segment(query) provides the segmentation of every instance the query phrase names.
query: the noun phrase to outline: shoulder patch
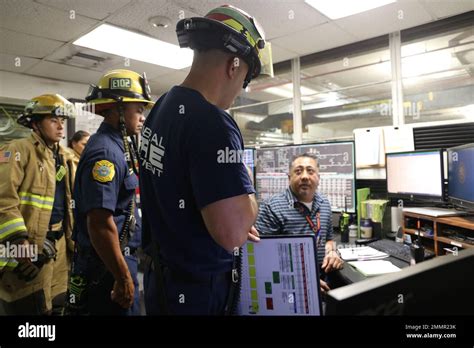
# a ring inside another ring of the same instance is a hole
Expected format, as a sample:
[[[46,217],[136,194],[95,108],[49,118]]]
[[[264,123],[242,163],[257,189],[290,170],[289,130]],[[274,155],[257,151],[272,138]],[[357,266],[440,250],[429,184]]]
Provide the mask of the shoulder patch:
[[[0,163],[8,163],[11,157],[11,151],[0,151]]]
[[[93,179],[99,182],[104,183],[112,181],[115,175],[115,169],[114,164],[106,160],[100,160],[102,161],[97,161],[94,166],[92,171]]]

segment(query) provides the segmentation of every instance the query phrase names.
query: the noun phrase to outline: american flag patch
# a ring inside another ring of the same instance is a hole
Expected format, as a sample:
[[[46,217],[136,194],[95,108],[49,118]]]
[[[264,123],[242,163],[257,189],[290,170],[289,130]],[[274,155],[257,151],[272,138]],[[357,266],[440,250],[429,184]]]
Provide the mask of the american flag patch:
[[[7,163],[10,159],[11,155],[11,151],[0,151],[0,163]]]

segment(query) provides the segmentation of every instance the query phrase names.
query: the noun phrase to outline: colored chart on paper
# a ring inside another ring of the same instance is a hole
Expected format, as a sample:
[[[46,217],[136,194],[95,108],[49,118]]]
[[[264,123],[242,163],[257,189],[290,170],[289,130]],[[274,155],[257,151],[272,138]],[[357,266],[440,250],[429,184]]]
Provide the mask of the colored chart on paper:
[[[258,244],[249,242],[243,246],[242,281],[242,288],[240,306],[240,314],[245,315],[321,315],[319,280],[314,237],[310,235],[298,236],[263,236]]]

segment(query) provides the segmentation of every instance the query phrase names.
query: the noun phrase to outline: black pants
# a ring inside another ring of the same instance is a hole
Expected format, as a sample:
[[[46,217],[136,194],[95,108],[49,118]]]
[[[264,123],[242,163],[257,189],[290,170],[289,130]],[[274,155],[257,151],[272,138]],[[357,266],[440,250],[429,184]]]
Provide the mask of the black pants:
[[[165,266],[163,272],[165,292],[169,315],[224,315],[225,308],[231,284],[231,274],[230,272],[213,275],[206,277],[190,279],[174,272]],[[161,315],[159,308],[156,275],[150,263],[145,269],[144,280],[145,302],[146,311],[147,315]]]
[[[103,275],[98,279],[91,276],[92,281],[88,283],[87,292],[87,312],[91,315],[112,315],[121,316],[140,315],[139,296],[139,286],[137,278],[137,273],[138,265],[136,256],[125,256],[126,261],[134,283],[135,288],[134,297],[134,301],[131,308],[125,309],[115,302],[111,301],[111,292],[115,281],[112,273],[105,271],[106,272],[101,271]]]

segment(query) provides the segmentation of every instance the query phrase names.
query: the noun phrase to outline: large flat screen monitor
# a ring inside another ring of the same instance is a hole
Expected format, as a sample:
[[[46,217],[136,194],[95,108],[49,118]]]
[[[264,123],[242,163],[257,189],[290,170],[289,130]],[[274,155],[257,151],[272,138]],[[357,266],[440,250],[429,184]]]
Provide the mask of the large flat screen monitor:
[[[437,201],[442,201],[444,196],[443,191],[443,183],[444,179],[443,168],[443,156],[441,150],[430,150],[428,151],[419,151],[392,153],[386,155],[387,186],[388,194],[392,197],[396,197],[414,199],[425,199]]]
[[[448,149],[448,198],[451,203],[458,207],[461,207],[469,209],[474,209],[474,143]]]
[[[244,149],[242,161],[250,170],[252,174],[253,177],[252,178],[254,181],[255,183],[255,157],[254,159],[255,154],[255,150],[251,148],[248,148]]]
[[[354,213],[356,208],[355,195],[355,149],[354,142],[329,142],[321,143],[272,147],[265,147],[256,150],[256,188],[258,201],[261,202],[285,190],[289,184],[288,176],[290,163],[295,156],[306,153],[314,154],[318,159],[319,164],[320,182],[318,189],[319,192],[327,197],[330,203],[333,212],[347,211]]]

